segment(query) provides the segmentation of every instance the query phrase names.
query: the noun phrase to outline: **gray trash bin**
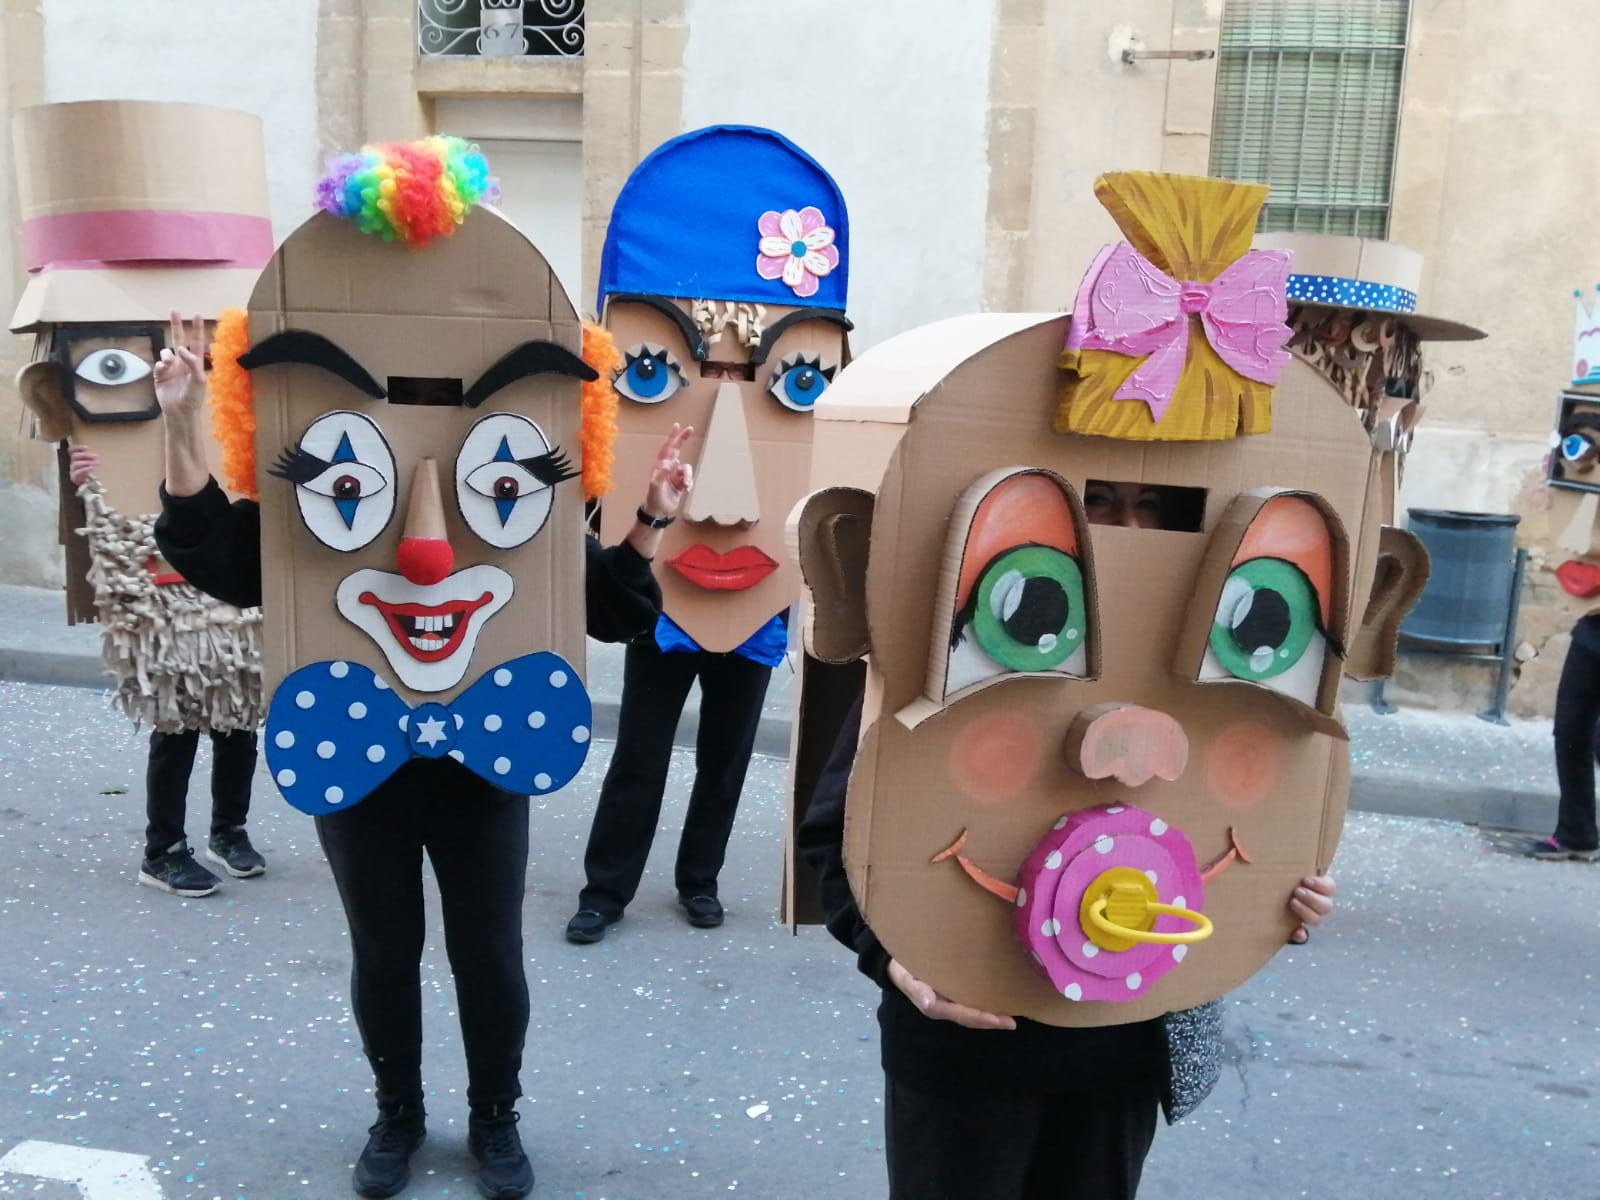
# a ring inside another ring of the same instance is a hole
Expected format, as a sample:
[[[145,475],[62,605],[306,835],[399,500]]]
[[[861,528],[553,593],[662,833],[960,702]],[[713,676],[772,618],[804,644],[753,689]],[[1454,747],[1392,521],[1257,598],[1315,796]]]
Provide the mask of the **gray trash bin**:
[[[1400,631],[1405,638],[1440,646],[1499,646],[1504,638],[1516,558],[1515,531],[1520,519],[1517,515],[1409,508],[1410,529],[1430,552],[1431,574],[1419,602],[1401,624]]]

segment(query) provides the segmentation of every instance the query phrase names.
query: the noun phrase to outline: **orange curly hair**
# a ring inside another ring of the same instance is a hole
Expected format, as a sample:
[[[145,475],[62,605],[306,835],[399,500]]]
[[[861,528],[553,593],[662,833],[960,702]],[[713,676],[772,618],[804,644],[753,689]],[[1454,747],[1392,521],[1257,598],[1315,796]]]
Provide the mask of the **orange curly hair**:
[[[231,492],[257,500],[258,496],[254,447],[255,421],[251,377],[238,360],[249,348],[247,315],[243,309],[229,309],[219,317],[211,349],[212,369],[208,380],[213,431],[222,448],[224,484]],[[598,325],[584,323],[581,356],[597,373],[597,380],[582,384],[580,437],[582,486],[587,499],[596,499],[609,493],[617,432],[617,398],[611,382],[623,359],[611,336]]]
[[[211,348],[212,366],[208,382],[213,432],[222,448],[222,466],[225,487],[234,493],[254,499],[258,499],[254,447],[255,419],[251,378],[238,360],[249,348],[248,318],[245,309],[234,308],[223,311],[217,322]]]
[[[599,325],[584,322],[582,341],[582,358],[598,374],[595,380],[583,383],[581,405],[582,484],[587,499],[597,499],[607,494],[612,486],[611,473],[614,461],[614,446],[618,431],[617,419],[618,401],[612,380],[622,364],[622,356],[609,332]]]

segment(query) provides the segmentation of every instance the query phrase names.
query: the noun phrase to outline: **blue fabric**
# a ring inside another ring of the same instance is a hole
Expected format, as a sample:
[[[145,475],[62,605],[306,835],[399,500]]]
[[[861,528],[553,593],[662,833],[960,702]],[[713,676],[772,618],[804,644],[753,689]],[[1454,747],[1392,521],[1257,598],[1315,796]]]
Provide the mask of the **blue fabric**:
[[[659,146],[636,167],[617,197],[607,230],[600,266],[597,311],[603,313],[607,297],[620,293],[839,309],[845,309],[850,260],[847,211],[838,185],[818,163],[796,145],[772,130],[746,126],[714,126],[689,132]],[[779,279],[766,280],[757,275],[758,221],[765,211],[801,210],[809,205],[818,208],[833,231],[840,264],[820,279],[816,294],[802,299]]]
[[[1289,274],[1287,288],[1287,300],[1293,301],[1346,306],[1372,311],[1410,313],[1416,311],[1417,293],[1394,286],[1337,276]]]
[[[321,662],[302,667],[285,678],[273,695],[267,719],[264,746],[270,773],[287,801],[300,811],[318,816],[347,809],[362,801],[411,758],[455,758],[488,782],[512,793],[540,795],[560,789],[576,775],[587,755],[592,721],[590,699],[577,672],[556,653],[538,652],[499,664],[445,705],[430,700],[413,710],[383,679],[361,663]]]
[[[733,652],[758,664],[769,668],[778,666],[784,659],[788,644],[787,611],[773,617]],[[659,618],[655,632],[656,645],[663,652],[697,652],[702,649],[690,636],[663,613]]]

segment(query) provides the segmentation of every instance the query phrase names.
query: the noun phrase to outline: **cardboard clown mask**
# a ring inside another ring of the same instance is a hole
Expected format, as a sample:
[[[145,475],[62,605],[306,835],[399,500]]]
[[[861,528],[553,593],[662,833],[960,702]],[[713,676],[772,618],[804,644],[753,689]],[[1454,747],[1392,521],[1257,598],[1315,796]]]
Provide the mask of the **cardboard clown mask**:
[[[1359,416],[1310,371],[1285,372],[1287,255],[1251,253],[1248,234],[1266,190],[1220,181],[1136,175],[1103,177],[1096,190],[1130,240],[1096,259],[1070,316],[993,314],[956,318],[895,337],[853,363],[817,408],[816,489],[790,521],[812,605],[807,648],[828,661],[868,658],[861,742],[847,792],[845,858],[852,889],[876,935],[911,973],[960,1003],[1059,1025],[1119,1024],[1195,1005],[1237,986],[1282,947],[1295,922],[1285,905],[1302,876],[1329,865],[1341,831],[1348,781],[1348,748],[1336,701],[1345,645],[1363,626],[1386,620],[1403,588],[1369,602],[1381,538],[1376,453]],[[1109,487],[1176,497],[1166,529],[1090,524],[1083,497]]]
[[[661,439],[674,423],[692,426],[699,434],[684,451],[695,467],[695,486],[677,523],[666,530],[658,561],[666,615],[703,650],[734,651],[790,606],[800,585],[785,547],[784,517],[807,488],[814,407],[847,359],[845,304],[849,263],[848,221],[843,198],[831,177],[797,146],[768,129],[721,126],[694,131],[667,142],[643,160],[622,188],[608,227],[600,273],[599,308],[622,356],[612,380],[619,402],[618,469],[646,472]],[[602,509],[602,537],[609,541],[622,537],[634,521],[633,510],[613,504]]]
[[[324,209],[292,233],[264,272],[250,301],[247,351],[214,349],[213,401],[224,426],[248,410],[261,509],[265,682],[271,699],[264,744],[271,773],[290,804],[310,813],[334,812],[358,802],[410,758],[452,757],[497,786],[519,793],[544,794],[568,783],[586,757],[591,711],[581,675],[584,629],[583,488],[603,491],[608,402],[587,412],[599,442],[585,448],[583,330],[542,255],[512,224],[476,202],[490,187],[482,156],[456,139],[432,138],[413,146],[372,148],[341,160],[322,191]]]
[[[158,488],[164,473],[162,439],[151,372],[166,342],[166,317],[172,306],[213,319],[225,308],[242,304],[272,249],[260,120],[249,114],[197,105],[135,101],[92,101],[38,106],[18,111],[12,123],[21,223],[20,236],[29,276],[10,324],[13,332],[34,334],[32,361],[19,373],[18,388],[40,439],[87,446],[101,456],[96,477],[109,510],[131,519],[159,510]],[[62,458],[62,540],[67,549],[69,619],[93,620],[86,550],[77,532],[88,520]],[[177,579],[157,563],[154,579]]]

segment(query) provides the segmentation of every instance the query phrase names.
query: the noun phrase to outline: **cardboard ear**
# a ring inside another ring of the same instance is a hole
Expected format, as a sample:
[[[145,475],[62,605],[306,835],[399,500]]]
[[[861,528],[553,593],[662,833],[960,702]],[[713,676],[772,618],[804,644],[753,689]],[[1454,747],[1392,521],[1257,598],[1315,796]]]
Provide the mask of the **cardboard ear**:
[[[1361,680],[1388,679],[1395,666],[1400,622],[1417,602],[1430,574],[1429,555],[1419,539],[1409,531],[1385,525],[1381,531],[1378,556],[1371,592],[1358,628],[1353,633],[1344,670],[1353,678]]]
[[[1174,670],[1182,677],[1199,683],[1250,687],[1273,692],[1314,729],[1342,739],[1348,735],[1335,715],[1348,621],[1348,537],[1338,516],[1325,499],[1311,492],[1259,487],[1242,493],[1230,503],[1213,533],[1194,590],[1195,600],[1181,634]]]
[[[48,358],[28,363],[17,375],[16,385],[24,404],[36,422],[36,438],[46,441],[60,441],[70,438],[73,428],[70,412],[62,394],[58,364]]]
[[[871,651],[867,620],[866,587],[869,542],[875,497],[865,490],[848,487],[833,487],[810,494],[797,505],[789,521],[790,553],[798,560],[811,603],[811,617],[805,632],[806,652],[821,661],[838,664],[856,662]]]

